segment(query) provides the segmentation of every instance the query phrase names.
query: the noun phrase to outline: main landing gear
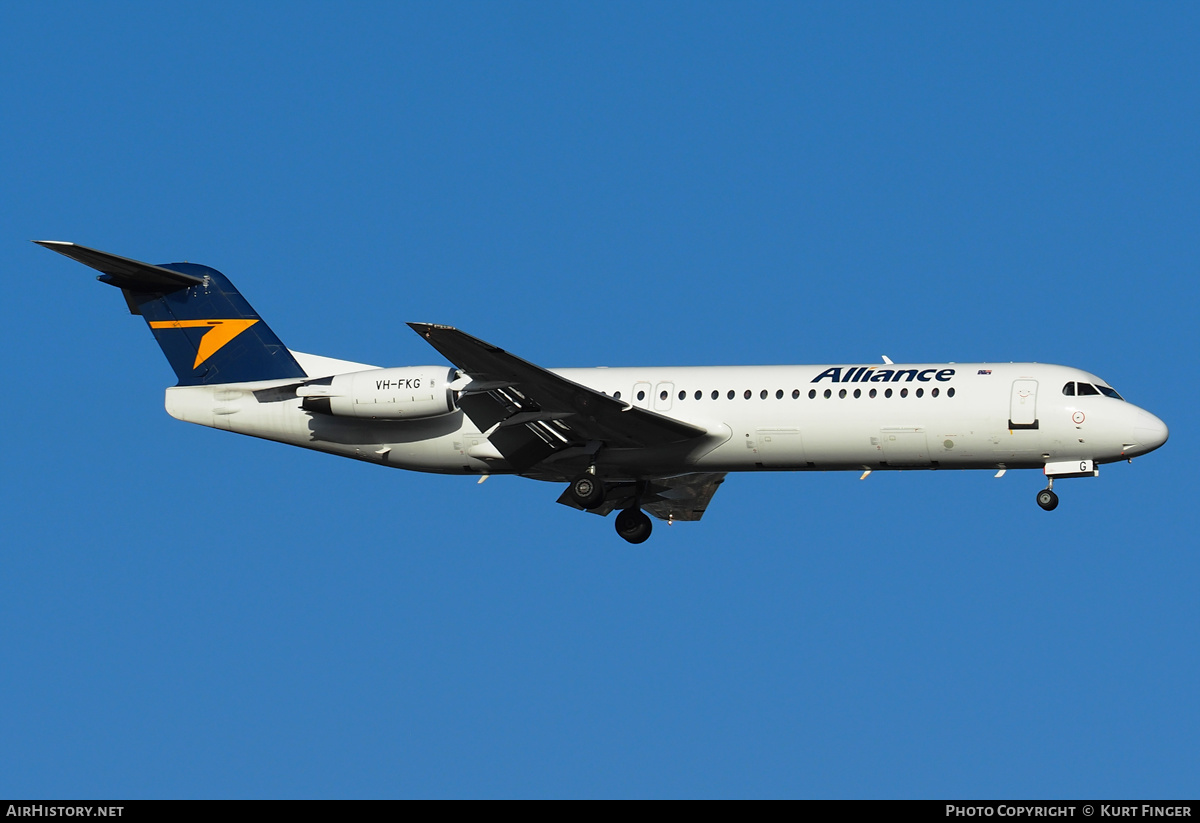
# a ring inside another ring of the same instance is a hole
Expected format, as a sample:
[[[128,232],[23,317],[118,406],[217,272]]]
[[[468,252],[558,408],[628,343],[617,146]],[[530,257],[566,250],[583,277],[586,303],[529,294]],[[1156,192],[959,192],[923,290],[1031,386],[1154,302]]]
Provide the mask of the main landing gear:
[[[651,520],[640,508],[638,504],[641,492],[640,487],[629,507],[620,511],[615,520],[615,528],[620,537],[632,544],[640,544],[648,539],[652,530]],[[567,494],[571,501],[585,510],[599,509],[606,501],[607,492],[602,482],[595,474],[588,472],[575,478],[568,487]]]
[[[605,501],[605,490],[603,485],[594,474],[587,473],[580,476],[571,482],[569,489],[570,496],[576,504],[586,510],[597,508]]]
[[[638,508],[629,508],[621,511],[616,517],[615,526],[618,535],[631,544],[640,544],[648,539],[652,530],[652,524],[650,518]]]
[[[1053,477],[1048,479],[1048,487],[1038,492],[1036,497],[1037,503],[1044,511],[1053,511],[1058,505],[1059,499],[1056,493],[1052,490],[1053,484]]]

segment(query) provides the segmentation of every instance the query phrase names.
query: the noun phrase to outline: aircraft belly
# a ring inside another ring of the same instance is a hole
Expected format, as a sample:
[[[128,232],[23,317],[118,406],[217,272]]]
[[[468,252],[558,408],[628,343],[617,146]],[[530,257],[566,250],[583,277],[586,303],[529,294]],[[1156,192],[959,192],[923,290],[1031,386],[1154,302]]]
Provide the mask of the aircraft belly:
[[[252,388],[222,386],[174,387],[166,392],[166,409],[173,417],[202,425],[392,467],[428,472],[474,474],[510,471],[503,462],[480,459],[467,453],[470,443],[484,439],[461,413],[425,419],[400,421],[364,420],[311,413],[301,409],[299,400],[259,401]]]
[[[469,453],[474,443],[486,441],[460,413],[425,419],[404,421],[352,420],[305,413],[308,447],[347,455],[365,461],[402,469],[435,473],[464,474],[508,473],[510,469],[501,461],[482,459]]]
[[[746,420],[731,423],[734,437],[703,457],[697,464],[707,470],[734,471],[773,470],[826,470],[944,468],[991,468],[997,465],[996,443],[1000,438],[998,426],[1005,425],[984,417],[969,418],[952,414],[888,416],[840,411],[840,419],[814,419],[812,414],[752,424]],[[1034,436],[1025,454],[1007,457],[1021,462],[1040,457],[1042,441]]]

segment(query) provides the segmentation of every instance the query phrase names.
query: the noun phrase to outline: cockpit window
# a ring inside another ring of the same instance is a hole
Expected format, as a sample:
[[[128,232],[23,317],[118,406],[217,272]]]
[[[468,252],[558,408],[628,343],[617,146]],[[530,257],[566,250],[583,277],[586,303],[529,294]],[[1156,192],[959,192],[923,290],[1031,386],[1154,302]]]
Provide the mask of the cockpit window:
[[[1110,387],[1099,385],[1095,387],[1104,395],[1111,398],[1123,401],[1123,397],[1113,389]]]
[[[1081,382],[1077,384],[1078,395],[1082,396],[1087,395],[1098,395],[1099,391],[1091,384]]]
[[[1067,396],[1075,396],[1075,386],[1074,382],[1067,382],[1062,389],[1062,393]]]

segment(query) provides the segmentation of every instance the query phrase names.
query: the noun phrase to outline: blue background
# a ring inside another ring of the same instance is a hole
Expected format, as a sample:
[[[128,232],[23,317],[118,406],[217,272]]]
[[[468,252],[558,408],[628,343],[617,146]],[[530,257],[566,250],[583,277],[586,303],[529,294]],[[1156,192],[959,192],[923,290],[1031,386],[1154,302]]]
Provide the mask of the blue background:
[[[604,3],[411,3],[9,3],[0,8],[4,404],[0,643],[0,795],[56,797],[512,796],[1195,797],[1200,766],[1200,625],[1195,416],[1200,195],[1200,13],[1193,4],[1015,3]],[[700,524],[659,525],[647,545],[625,545],[607,522],[554,504],[560,488],[515,478],[446,478],[387,470],[175,422],[162,411],[162,390],[175,380],[146,328],[92,272],[27,241],[70,240],[150,262],[193,260],[223,270],[291,348],[381,365],[443,363],[403,321],[449,322],[545,366],[1011,360],[1052,361],[1091,370],[1169,423],[1172,440],[1157,453],[1057,487],[1064,502],[1051,516],[1034,505],[1039,473],[1007,473],[748,474],[729,478]]]

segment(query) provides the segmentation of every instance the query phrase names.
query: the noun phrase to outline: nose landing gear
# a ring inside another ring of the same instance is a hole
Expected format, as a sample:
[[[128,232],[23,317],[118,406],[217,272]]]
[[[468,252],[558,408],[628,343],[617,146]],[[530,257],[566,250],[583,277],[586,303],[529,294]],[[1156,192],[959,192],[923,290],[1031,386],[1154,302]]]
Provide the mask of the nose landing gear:
[[[1036,497],[1037,503],[1044,511],[1053,511],[1058,505],[1059,499],[1056,493],[1052,490],[1053,482],[1053,477],[1048,478],[1048,487],[1038,492]]]

